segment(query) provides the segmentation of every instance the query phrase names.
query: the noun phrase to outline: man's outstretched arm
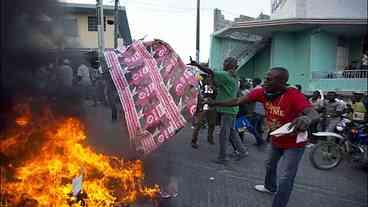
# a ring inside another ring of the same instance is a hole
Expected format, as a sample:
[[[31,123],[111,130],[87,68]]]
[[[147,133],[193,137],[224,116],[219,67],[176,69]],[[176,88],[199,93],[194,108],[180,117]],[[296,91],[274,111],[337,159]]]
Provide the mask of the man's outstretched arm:
[[[237,106],[241,104],[251,103],[252,101],[247,97],[249,96],[242,96],[240,97],[228,100],[222,101],[213,101],[209,103],[209,104],[213,106],[230,107]]]

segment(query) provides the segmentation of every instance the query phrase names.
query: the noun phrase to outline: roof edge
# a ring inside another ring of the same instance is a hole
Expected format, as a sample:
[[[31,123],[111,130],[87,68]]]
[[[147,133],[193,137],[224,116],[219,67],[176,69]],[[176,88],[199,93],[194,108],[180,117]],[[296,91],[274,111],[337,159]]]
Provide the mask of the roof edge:
[[[96,4],[88,4],[80,3],[64,2],[58,2],[59,4],[60,5],[65,8],[77,8],[92,9],[96,9]],[[114,6],[112,5],[103,5],[105,11],[106,10],[114,10]],[[119,6],[119,10],[126,10],[126,7],[124,6]]]
[[[236,25],[229,27],[232,28],[237,28],[258,27],[271,26],[278,25],[299,24],[337,24],[335,25],[344,24],[352,24],[363,25],[368,24],[368,18],[333,18],[335,19],[330,18],[326,19],[316,18],[289,18],[291,19],[287,19],[265,20],[261,20],[249,21],[239,22],[238,21]]]

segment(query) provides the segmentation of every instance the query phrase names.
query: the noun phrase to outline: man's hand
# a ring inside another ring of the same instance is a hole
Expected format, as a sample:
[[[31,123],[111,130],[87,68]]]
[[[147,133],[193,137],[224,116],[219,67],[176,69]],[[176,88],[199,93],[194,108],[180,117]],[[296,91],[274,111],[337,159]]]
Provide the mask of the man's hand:
[[[196,67],[200,66],[200,64],[192,59],[191,55],[190,58],[190,63],[187,65],[195,66]]]
[[[289,127],[290,130],[292,127],[296,127],[294,129],[294,132],[298,133],[299,132],[303,132],[307,130],[312,121],[308,116],[304,115],[302,116],[300,116],[295,119],[294,120],[290,126]]]
[[[203,104],[207,104],[211,107],[215,106],[216,104],[215,100],[214,100],[211,98],[206,98],[203,100]]]

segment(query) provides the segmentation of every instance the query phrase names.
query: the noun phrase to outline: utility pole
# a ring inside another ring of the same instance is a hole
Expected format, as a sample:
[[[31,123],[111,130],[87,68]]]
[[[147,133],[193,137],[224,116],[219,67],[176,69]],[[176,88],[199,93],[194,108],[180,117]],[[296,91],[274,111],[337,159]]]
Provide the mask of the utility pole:
[[[119,25],[120,27],[119,22],[118,14],[119,4],[119,0],[115,0],[114,15],[114,48],[117,48],[118,46],[117,39],[118,39],[120,35],[119,34]]]
[[[103,0],[96,0],[97,18],[97,23],[98,41],[98,47],[99,61],[101,67],[102,65],[102,61],[103,63],[105,45],[104,42],[104,24],[103,5]]]
[[[197,14],[196,31],[196,61],[199,62],[200,46],[200,0],[197,0]]]

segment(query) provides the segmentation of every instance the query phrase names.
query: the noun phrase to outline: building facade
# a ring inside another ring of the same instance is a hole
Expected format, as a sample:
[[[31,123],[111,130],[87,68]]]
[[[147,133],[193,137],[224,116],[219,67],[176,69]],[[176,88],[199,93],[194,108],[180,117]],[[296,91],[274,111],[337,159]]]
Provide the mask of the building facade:
[[[64,11],[64,23],[63,32],[64,30],[65,43],[64,48],[96,49],[98,47],[97,28],[96,5],[90,4],[62,3],[62,7]],[[108,23],[114,20],[114,6],[104,6],[104,28],[105,48],[114,48],[114,30],[115,24],[110,24]],[[120,23],[119,31],[120,37],[124,39],[125,44],[131,44],[132,40],[126,13],[125,7],[120,7],[118,11],[118,15]]]
[[[272,0],[271,20],[243,21],[214,33],[212,37],[210,60],[210,67],[221,69],[222,62],[226,56],[234,56],[238,58],[240,63],[239,74],[245,78],[263,77],[269,68],[279,66],[287,68],[290,73],[290,84],[300,84],[305,92],[321,89],[346,92],[351,91],[367,91],[367,84],[368,72],[367,67],[362,64],[363,53],[368,53],[367,22],[367,9],[367,0],[361,0],[348,1],[342,0],[327,0],[322,2],[314,0]]]

